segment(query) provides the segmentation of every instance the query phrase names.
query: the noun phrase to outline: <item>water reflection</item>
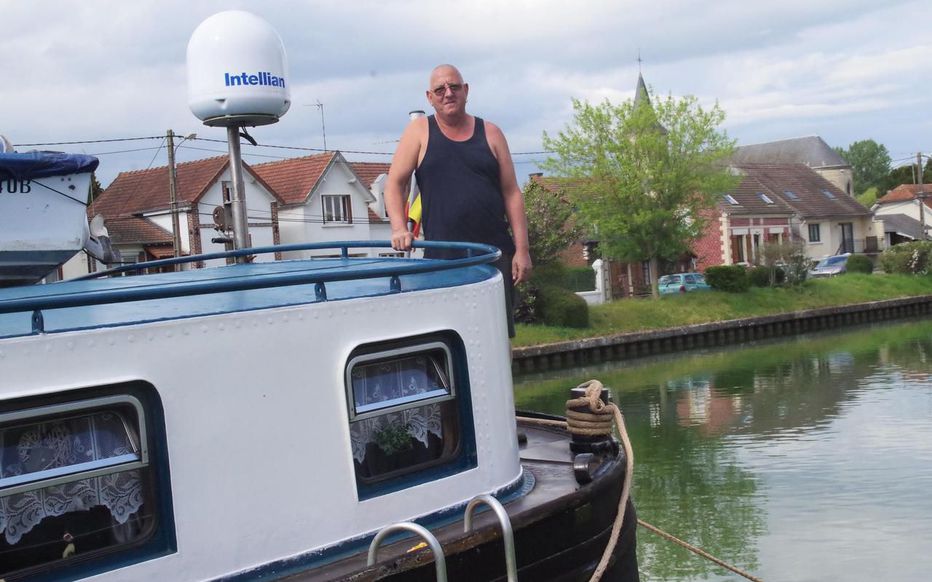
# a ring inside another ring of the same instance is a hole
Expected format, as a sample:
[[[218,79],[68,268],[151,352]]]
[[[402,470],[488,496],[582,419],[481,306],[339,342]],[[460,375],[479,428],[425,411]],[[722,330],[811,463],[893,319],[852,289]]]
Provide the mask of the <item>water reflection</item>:
[[[516,378],[516,400],[519,408],[562,413],[569,388],[594,377],[610,387],[624,412],[636,459],[634,490],[640,517],[766,580],[923,580],[932,569],[932,558],[924,546],[932,537],[932,506],[925,496],[932,482],[932,322],[865,327],[844,333],[820,334],[752,346],[588,367]],[[644,580],[731,580],[739,578],[641,529],[639,551]]]

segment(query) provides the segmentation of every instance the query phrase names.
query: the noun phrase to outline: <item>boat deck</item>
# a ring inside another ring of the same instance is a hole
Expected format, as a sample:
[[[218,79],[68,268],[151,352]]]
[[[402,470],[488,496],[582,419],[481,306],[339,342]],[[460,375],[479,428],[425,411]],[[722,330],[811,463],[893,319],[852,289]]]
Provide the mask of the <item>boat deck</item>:
[[[116,277],[67,281],[51,284],[0,289],[0,338],[30,334],[40,330],[47,333],[116,326],[280,307],[328,301],[335,301],[461,286],[486,280],[497,274],[495,268],[481,263],[490,260],[482,256],[450,261],[417,259],[344,257],[249,263],[131,277]],[[34,329],[34,312],[42,312],[42,330]]]
[[[520,448],[522,467],[534,486],[528,493],[504,504],[514,531],[519,579],[561,581],[586,580],[595,568],[609,540],[624,476],[624,455],[604,462],[592,483],[580,487],[574,477],[572,457],[566,431],[518,422],[519,433],[526,436]],[[411,550],[422,541],[410,535],[382,545],[379,551],[380,561],[371,567],[366,567],[367,551],[371,536],[358,542],[354,554],[307,572],[299,572],[301,559],[275,569],[278,577],[291,568],[297,572],[283,579],[293,582],[394,580],[435,580],[434,560],[430,549]],[[448,579],[454,581],[505,580],[504,548],[499,525],[494,513],[480,508],[470,533],[464,533],[462,513],[440,525],[424,524],[444,547]],[[635,533],[636,518],[633,506],[629,501],[624,524],[606,580],[637,580]],[[243,578],[255,579],[255,571]]]

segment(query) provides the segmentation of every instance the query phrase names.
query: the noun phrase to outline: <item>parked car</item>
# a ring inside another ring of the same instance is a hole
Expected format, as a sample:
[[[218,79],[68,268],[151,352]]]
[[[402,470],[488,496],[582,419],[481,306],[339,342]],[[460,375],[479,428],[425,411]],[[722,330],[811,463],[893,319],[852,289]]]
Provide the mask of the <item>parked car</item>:
[[[839,255],[831,256],[821,260],[809,272],[809,278],[817,278],[837,276],[846,272],[846,265],[851,253],[847,253]]]
[[[703,274],[699,273],[680,273],[661,276],[658,282],[659,291],[660,295],[709,290],[712,289],[705,280]]]

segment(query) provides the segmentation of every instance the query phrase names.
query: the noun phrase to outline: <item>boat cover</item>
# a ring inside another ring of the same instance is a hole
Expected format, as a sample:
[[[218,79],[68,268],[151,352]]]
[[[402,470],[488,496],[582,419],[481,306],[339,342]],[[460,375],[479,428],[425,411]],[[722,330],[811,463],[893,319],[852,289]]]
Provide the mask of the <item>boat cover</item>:
[[[0,179],[8,179],[27,180],[55,176],[92,172],[98,167],[99,161],[96,157],[87,155],[56,152],[34,151],[22,153],[0,153]]]

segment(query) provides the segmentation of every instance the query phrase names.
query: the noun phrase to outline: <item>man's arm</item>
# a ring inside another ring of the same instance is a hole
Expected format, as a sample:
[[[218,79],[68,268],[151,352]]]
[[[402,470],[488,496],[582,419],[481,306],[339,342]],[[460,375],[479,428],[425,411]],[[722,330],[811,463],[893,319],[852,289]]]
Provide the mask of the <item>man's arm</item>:
[[[486,131],[488,142],[500,166],[500,181],[507,219],[512,230],[516,250],[512,262],[512,275],[515,283],[527,281],[532,269],[532,263],[529,251],[527,218],[522,191],[518,185],[510,152],[504,135],[500,129],[493,124],[486,122]]]
[[[411,180],[418,163],[422,146],[422,135],[426,133],[426,118],[413,120],[406,128],[401,137],[392,161],[384,191],[386,210],[389,216],[392,232],[391,237],[392,247],[396,250],[410,250],[413,240],[413,235],[408,230],[406,222],[405,205],[406,198],[405,185]]]

